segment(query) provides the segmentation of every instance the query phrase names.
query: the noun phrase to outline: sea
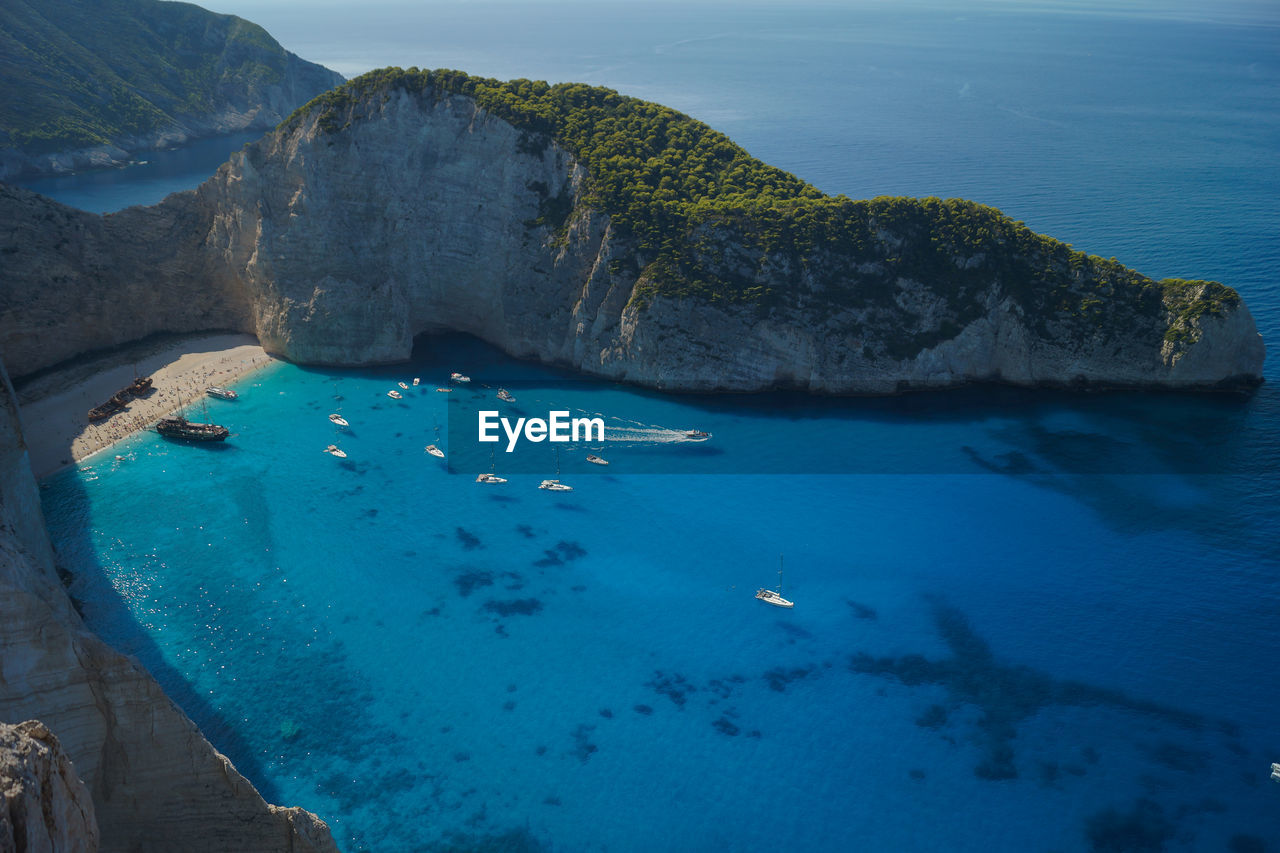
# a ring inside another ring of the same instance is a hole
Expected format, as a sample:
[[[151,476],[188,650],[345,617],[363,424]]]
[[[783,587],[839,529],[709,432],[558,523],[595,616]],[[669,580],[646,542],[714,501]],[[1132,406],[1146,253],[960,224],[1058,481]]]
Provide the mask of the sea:
[[[209,400],[209,414],[236,434],[221,447],[182,446],[145,433],[42,482],[47,521],[89,626],[141,662],[270,802],[305,806],[327,820],[342,851],[1280,851],[1280,786],[1267,778],[1280,753],[1280,371],[1273,355],[1255,394],[1066,393],[985,388],[873,398],[667,396],[514,360],[470,337],[422,337],[409,364],[338,371],[280,363],[238,382],[239,401]],[[1274,4],[1072,3],[352,3],[227,0],[216,8],[260,22],[288,48],[350,76],[383,65],[459,68],[478,75],[589,82],[679,108],[830,194],[965,197],[995,206],[1034,229],[1153,275],[1221,280],[1240,291],[1274,353],[1280,328],[1280,10]],[[146,155],[147,164],[35,183],[38,189],[83,209],[106,212],[200,183],[245,138]],[[563,448],[531,444],[519,466],[500,449],[466,460],[458,412],[493,405],[497,387],[509,387],[525,415],[552,407],[600,416],[619,437]],[[771,608],[753,595],[778,583],[794,609]],[[537,489],[544,477],[572,485],[569,493]],[[477,484],[484,469],[509,482]]]

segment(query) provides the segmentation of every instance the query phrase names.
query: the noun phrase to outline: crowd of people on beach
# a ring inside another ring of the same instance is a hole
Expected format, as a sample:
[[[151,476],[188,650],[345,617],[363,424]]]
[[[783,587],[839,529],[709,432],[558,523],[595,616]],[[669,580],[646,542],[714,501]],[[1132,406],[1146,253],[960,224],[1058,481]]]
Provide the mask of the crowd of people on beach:
[[[219,361],[212,370],[179,374],[179,384],[165,383],[163,387],[157,381],[156,390],[146,398],[135,398],[124,411],[98,424],[90,423],[83,412],[72,417],[74,439],[71,446],[72,458],[77,461],[99,451],[112,446],[137,432],[148,428],[162,418],[202,398],[209,386],[231,381],[270,362],[272,357],[263,354],[225,367],[226,361]]]

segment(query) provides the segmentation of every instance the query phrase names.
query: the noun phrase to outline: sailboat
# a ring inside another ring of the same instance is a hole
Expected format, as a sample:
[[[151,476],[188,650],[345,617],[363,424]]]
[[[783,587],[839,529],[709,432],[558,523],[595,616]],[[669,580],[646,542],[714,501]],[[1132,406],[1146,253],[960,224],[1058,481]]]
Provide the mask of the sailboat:
[[[783,559],[780,554],[780,564],[778,575],[778,587],[776,591],[763,588],[757,590],[755,597],[760,600],[773,605],[786,608],[793,608],[795,603],[782,597],[781,593],[782,583]]]
[[[558,479],[560,472],[558,449],[557,447],[556,456],[557,479],[544,479],[539,485],[539,489],[554,491],[573,491],[572,487],[562,483]]]
[[[477,474],[476,482],[486,484],[500,484],[508,482],[505,478],[499,477],[493,473],[494,467],[494,460],[493,453],[491,450],[491,468],[490,472]]]

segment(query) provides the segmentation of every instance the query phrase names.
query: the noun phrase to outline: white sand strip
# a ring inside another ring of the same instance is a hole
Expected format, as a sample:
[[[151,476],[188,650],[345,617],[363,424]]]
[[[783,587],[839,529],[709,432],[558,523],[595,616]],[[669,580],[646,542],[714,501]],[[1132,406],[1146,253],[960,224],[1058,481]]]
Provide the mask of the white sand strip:
[[[86,362],[76,363],[35,380],[19,392],[20,414],[34,474],[38,480],[151,426],[186,403],[202,399],[209,385],[225,385],[275,361],[247,334],[219,334],[169,340],[150,348],[116,353]],[[132,400],[125,410],[93,425],[88,421],[88,411],[131,383],[136,372],[153,376],[153,391],[149,397]]]

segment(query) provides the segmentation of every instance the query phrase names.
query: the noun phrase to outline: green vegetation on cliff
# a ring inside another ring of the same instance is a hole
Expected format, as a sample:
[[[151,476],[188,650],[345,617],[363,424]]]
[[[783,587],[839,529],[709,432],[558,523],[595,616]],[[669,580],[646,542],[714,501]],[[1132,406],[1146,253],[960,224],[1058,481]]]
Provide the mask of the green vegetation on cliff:
[[[245,113],[261,105],[270,87],[297,85],[299,101],[342,81],[339,75],[290,55],[260,26],[230,15],[218,15],[191,4],[148,0],[7,0],[0,7],[0,142],[0,149],[9,148],[31,155],[96,146],[172,127],[186,119],[216,113],[231,106]],[[306,80],[286,80],[291,61]]]
[[[1196,335],[1190,322],[1238,298],[1222,285],[1187,287],[1154,281],[1116,262],[1074,251],[1069,245],[1036,233],[993,208],[967,201],[886,197],[860,201],[826,195],[788,173],[758,161],[724,135],[672,109],[588,85],[482,79],[456,71],[387,68],[367,74],[304,105],[281,126],[286,129],[314,114],[322,131],[339,132],[395,89],[433,98],[462,94],[527,134],[521,147],[538,154],[552,138],[574,155],[590,174],[584,202],[608,213],[617,228],[634,238],[641,278],[636,297],[696,295],[707,300],[752,303],[766,308],[781,305],[825,312],[852,307],[868,312],[900,312],[900,282],[918,281],[947,297],[948,307],[932,326],[887,342],[886,353],[902,359],[951,337],[991,307],[980,301],[994,280],[1041,336],[1120,336],[1137,321],[1165,326],[1170,312],[1178,316],[1179,334]],[[619,270],[637,260],[614,263]]]

